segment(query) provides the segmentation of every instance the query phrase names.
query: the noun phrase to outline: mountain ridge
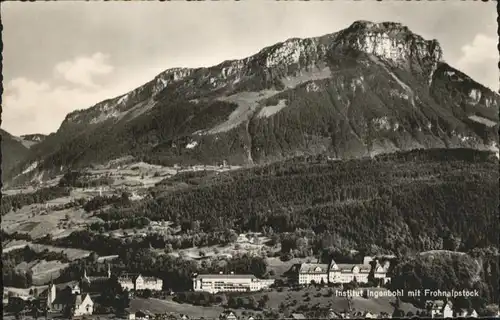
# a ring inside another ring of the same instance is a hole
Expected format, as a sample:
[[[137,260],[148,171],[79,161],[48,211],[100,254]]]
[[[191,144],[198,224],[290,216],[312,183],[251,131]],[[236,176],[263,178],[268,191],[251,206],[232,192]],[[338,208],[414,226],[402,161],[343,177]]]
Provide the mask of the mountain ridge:
[[[497,136],[499,96],[442,61],[442,50],[437,40],[426,40],[399,23],[356,21],[351,26],[338,32],[311,38],[293,38],[264,48],[254,55],[240,60],[229,60],[208,68],[172,68],[161,73],[149,82],[123,95],[102,101],[90,108],[69,113],[57,132],[31,148],[29,162],[13,171],[14,176],[36,161],[42,171],[100,163],[126,155],[134,155],[142,160],[169,165],[176,163],[194,164],[227,161],[236,164],[254,164],[270,162],[302,154],[327,153],[338,158],[368,156],[382,152],[433,147],[465,147],[498,150]]]
[[[263,64],[267,67],[280,66],[299,62],[303,51],[312,50],[309,54],[323,54],[334,45],[337,49],[356,48],[362,51],[393,60],[406,60],[405,55],[399,56],[390,50],[395,40],[388,38],[387,33],[404,32],[406,37],[414,38],[412,43],[405,48],[400,42],[397,46],[400,52],[412,52],[414,48],[419,52],[427,52],[419,46],[432,47],[430,60],[436,63],[442,59],[442,50],[436,39],[428,41],[418,35],[411,33],[407,27],[399,23],[388,22],[376,23],[360,20],[354,22],[351,26],[338,32],[326,34],[322,36],[307,38],[290,38],[284,41],[265,47],[255,54],[241,59],[226,60],[214,66],[194,68],[181,68],[177,67],[168,69],[160,73],[152,80],[123,95],[102,101],[87,109],[76,110],[68,114],[64,122],[78,120],[78,115],[93,108],[107,110],[108,103],[112,101],[118,106],[122,105],[125,101],[140,94],[145,90],[149,95],[154,96],[164,89],[170,84],[174,84],[198,72],[206,70],[210,72],[220,70],[223,79],[229,77],[244,68],[245,64],[256,64],[259,69]],[[358,30],[364,31],[366,35],[365,41],[359,38]],[[377,37],[383,40],[380,46],[373,45],[377,42],[372,40]],[[213,82],[213,77],[208,81]]]

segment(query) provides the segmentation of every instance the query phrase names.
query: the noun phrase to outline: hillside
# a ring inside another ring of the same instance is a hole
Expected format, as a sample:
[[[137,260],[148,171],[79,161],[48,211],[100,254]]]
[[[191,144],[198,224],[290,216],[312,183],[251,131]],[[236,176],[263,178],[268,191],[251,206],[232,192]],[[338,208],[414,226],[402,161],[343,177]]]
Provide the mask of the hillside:
[[[499,227],[496,217],[498,208],[498,162],[491,153],[462,149],[442,150],[419,150],[362,160],[334,161],[313,157],[278,163],[262,167],[215,174],[207,172],[205,177],[199,175],[197,179],[187,176],[190,186],[176,191],[166,191],[165,186],[176,182],[169,178],[150,191],[152,196],[136,202],[118,203],[112,208],[97,211],[98,217],[106,221],[117,222],[145,217],[154,221],[170,221],[186,230],[197,228],[207,233],[216,233],[231,229],[237,232],[259,232],[270,229],[279,234],[301,229],[314,231],[321,247],[350,248],[360,250],[378,249],[385,253],[402,253],[445,249],[466,251],[478,247],[496,246]],[[152,247],[165,248],[164,239],[152,237]],[[82,249],[99,250],[105,247],[100,245]],[[72,246],[78,244],[63,243],[57,245]],[[70,242],[79,238],[75,235]]]
[[[73,261],[61,272],[58,283],[80,278],[83,265],[91,274],[106,267],[99,259],[112,256],[113,272],[136,272],[163,278],[165,286],[177,292],[191,289],[193,272],[206,273],[229,271],[262,275],[272,270],[277,279],[283,279],[294,264],[312,258],[327,262],[333,259],[346,262],[361,261],[365,255],[390,256],[394,289],[411,288],[453,288],[478,289],[482,299],[471,299],[475,308],[498,301],[498,232],[498,160],[493,153],[469,149],[420,149],[360,159],[335,160],[327,155],[299,157],[266,165],[237,170],[219,171],[209,168],[204,171],[179,171],[174,174],[156,175],[156,185],[149,184],[145,195],[134,198],[123,189],[110,190],[104,195],[94,192],[82,198],[84,188],[91,192],[96,172],[90,171],[66,173],[61,179],[59,187],[43,188],[35,192],[9,196],[2,204],[3,220],[7,222],[2,235],[11,253],[7,280],[26,286],[26,281],[46,277],[46,273],[34,270],[33,279],[16,275],[16,270],[25,270],[41,259],[20,256],[19,243],[57,253],[64,252],[68,259],[92,252],[87,258]],[[374,300],[363,300],[371,308],[378,308]],[[136,163],[125,168],[131,172],[140,168]],[[318,302],[328,309],[327,299],[319,298]],[[284,294],[272,295],[287,304]]]
[[[13,136],[5,131],[0,129],[1,139],[1,159],[2,181],[3,181],[5,173],[9,171],[17,165],[22,162],[29,152],[28,148],[23,145],[21,139]]]
[[[41,142],[46,139],[46,135],[42,134],[27,134],[25,135],[21,135],[20,137],[22,140],[23,145],[24,145],[28,148]]]
[[[450,148],[463,147],[498,151],[497,141],[499,96],[442,61],[442,51],[437,40],[426,40],[399,23],[377,23],[359,21],[336,33],[308,39],[291,39],[263,49],[253,56],[240,60],[225,61],[216,66],[196,69],[178,68],[167,70],[148,83],[124,95],[101,102],[90,108],[69,113],[58,131],[32,147],[29,158],[9,173],[9,177],[15,177],[31,165],[37,168],[29,174],[48,176],[71,167],[83,167],[126,156],[134,156],[139,161],[163,165],[184,164],[215,164],[224,160],[233,165],[262,164],[301,155],[324,153],[336,158],[352,158],[375,155],[380,153],[419,148]]]

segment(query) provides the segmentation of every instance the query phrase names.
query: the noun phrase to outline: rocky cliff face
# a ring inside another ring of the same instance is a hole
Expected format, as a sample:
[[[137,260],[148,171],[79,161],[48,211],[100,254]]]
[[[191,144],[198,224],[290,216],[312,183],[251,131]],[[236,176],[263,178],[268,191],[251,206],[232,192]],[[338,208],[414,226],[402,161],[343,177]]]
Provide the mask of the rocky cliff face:
[[[357,21],[347,29],[340,33],[336,41],[337,46],[358,50],[373,55],[391,62],[400,67],[408,68],[413,71],[418,71],[423,72],[426,76],[431,77],[442,57],[442,50],[439,44],[436,40],[425,40],[420,36],[412,33],[407,27],[397,23],[388,22],[382,23],[375,23],[364,21]]]
[[[197,98],[204,93],[229,94],[239,91],[268,89],[280,85],[280,80],[289,76],[295,76],[304,71],[320,69],[326,65],[329,55],[355,50],[376,56],[398,66],[418,69],[431,76],[442,56],[442,51],[436,40],[427,41],[411,32],[408,28],[397,23],[375,23],[364,21],[357,21],[348,28],[340,32],[310,39],[291,39],[263,49],[256,55],[245,59],[226,61],[214,67],[193,69],[183,68],[170,69],[160,74],[152,81],[124,95],[101,102],[89,109],[69,113],[61,127],[65,127],[68,123],[93,124],[114,118],[118,119],[134,108],[144,107],[149,102],[153,102],[155,97],[165,89],[175,89],[186,98]],[[260,86],[251,86],[258,82]]]
[[[244,59],[227,61],[209,68],[177,68],[167,70],[148,83],[124,95],[101,102],[88,109],[73,112],[67,116],[58,132],[33,148],[30,161],[40,163],[41,168],[80,166],[101,162],[125,155],[132,155],[147,161],[165,164],[180,163],[212,163],[224,160],[236,164],[269,162],[300,154],[327,153],[335,157],[356,157],[397,150],[439,147],[467,147],[497,150],[497,140],[499,96],[442,61],[442,50],[436,40],[425,40],[401,24],[359,21],[339,32],[309,39],[291,39],[263,49],[255,55]]]

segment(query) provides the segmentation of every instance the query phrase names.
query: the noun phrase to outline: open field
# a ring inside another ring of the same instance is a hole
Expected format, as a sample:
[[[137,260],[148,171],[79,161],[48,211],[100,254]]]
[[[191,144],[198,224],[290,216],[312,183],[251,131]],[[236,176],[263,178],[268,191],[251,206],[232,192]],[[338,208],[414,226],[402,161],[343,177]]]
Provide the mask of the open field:
[[[10,233],[16,232],[29,234],[34,239],[43,237],[49,233],[54,237],[59,237],[62,235],[66,235],[70,232],[83,229],[88,225],[96,221],[101,221],[82,209],[75,208],[71,208],[63,210],[52,210],[49,205],[57,205],[70,202],[72,199],[67,197],[49,201],[47,205],[39,204],[35,204],[23,207],[15,212],[11,211],[7,214],[3,216],[2,228],[5,232]]]
[[[2,194],[6,196],[14,195],[19,194],[27,194],[32,193],[36,191],[36,189],[31,186],[28,186],[28,187],[17,189],[8,189],[2,190]]]
[[[218,318],[220,314],[224,309],[220,307],[209,307],[195,306],[188,304],[180,304],[169,299],[165,300],[155,299],[154,298],[148,299],[136,298],[131,300],[130,305],[130,311],[135,312],[140,310],[144,311],[148,311],[154,314],[159,313],[169,313],[184,314],[191,318],[198,318],[202,317],[209,318]]]
[[[331,297],[328,293],[331,288],[319,288],[310,287],[299,291],[294,291],[287,288],[281,292],[277,291],[264,292],[255,294],[251,294],[258,302],[264,294],[270,298],[265,308],[278,309],[282,303],[286,310],[293,310],[300,306],[308,306],[309,309],[324,308],[330,308],[338,312],[342,312],[348,308],[348,302],[345,297],[335,295],[335,289],[332,289],[334,293]],[[352,301],[352,309],[359,311],[367,311],[378,314],[385,312],[392,314],[394,310],[393,302],[396,301],[394,297],[367,298],[353,296]],[[414,313],[419,310],[412,305],[407,303],[400,303],[401,308],[406,314],[409,310]],[[367,290],[375,290],[386,293],[387,289],[378,288],[370,288]],[[293,300],[297,301],[296,305]],[[363,291],[363,288],[358,289]]]
[[[31,269],[33,276],[33,284],[38,285],[49,283],[53,279],[57,279],[60,275],[61,271],[69,266],[69,263],[63,263],[59,261],[36,260],[30,263],[24,262],[16,266],[16,270],[21,272],[25,272]]]

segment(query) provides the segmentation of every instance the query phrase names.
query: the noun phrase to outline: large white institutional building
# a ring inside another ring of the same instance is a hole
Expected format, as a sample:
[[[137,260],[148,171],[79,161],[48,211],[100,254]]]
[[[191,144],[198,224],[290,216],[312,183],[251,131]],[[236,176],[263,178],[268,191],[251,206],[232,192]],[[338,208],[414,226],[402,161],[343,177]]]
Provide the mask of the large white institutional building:
[[[195,275],[193,278],[193,291],[202,291],[214,294],[220,292],[249,292],[260,291],[274,284],[274,279],[261,279],[249,274],[232,274],[207,274]]]
[[[353,281],[360,283],[367,283],[370,274],[372,270],[371,262],[371,258],[366,257],[363,264],[338,264],[333,260],[328,264],[307,263],[301,264],[298,275],[298,280],[299,284],[324,283],[349,283]],[[374,266],[373,275],[375,279],[380,279],[381,283],[384,284],[391,280],[387,275],[387,267],[383,267],[377,261]]]

